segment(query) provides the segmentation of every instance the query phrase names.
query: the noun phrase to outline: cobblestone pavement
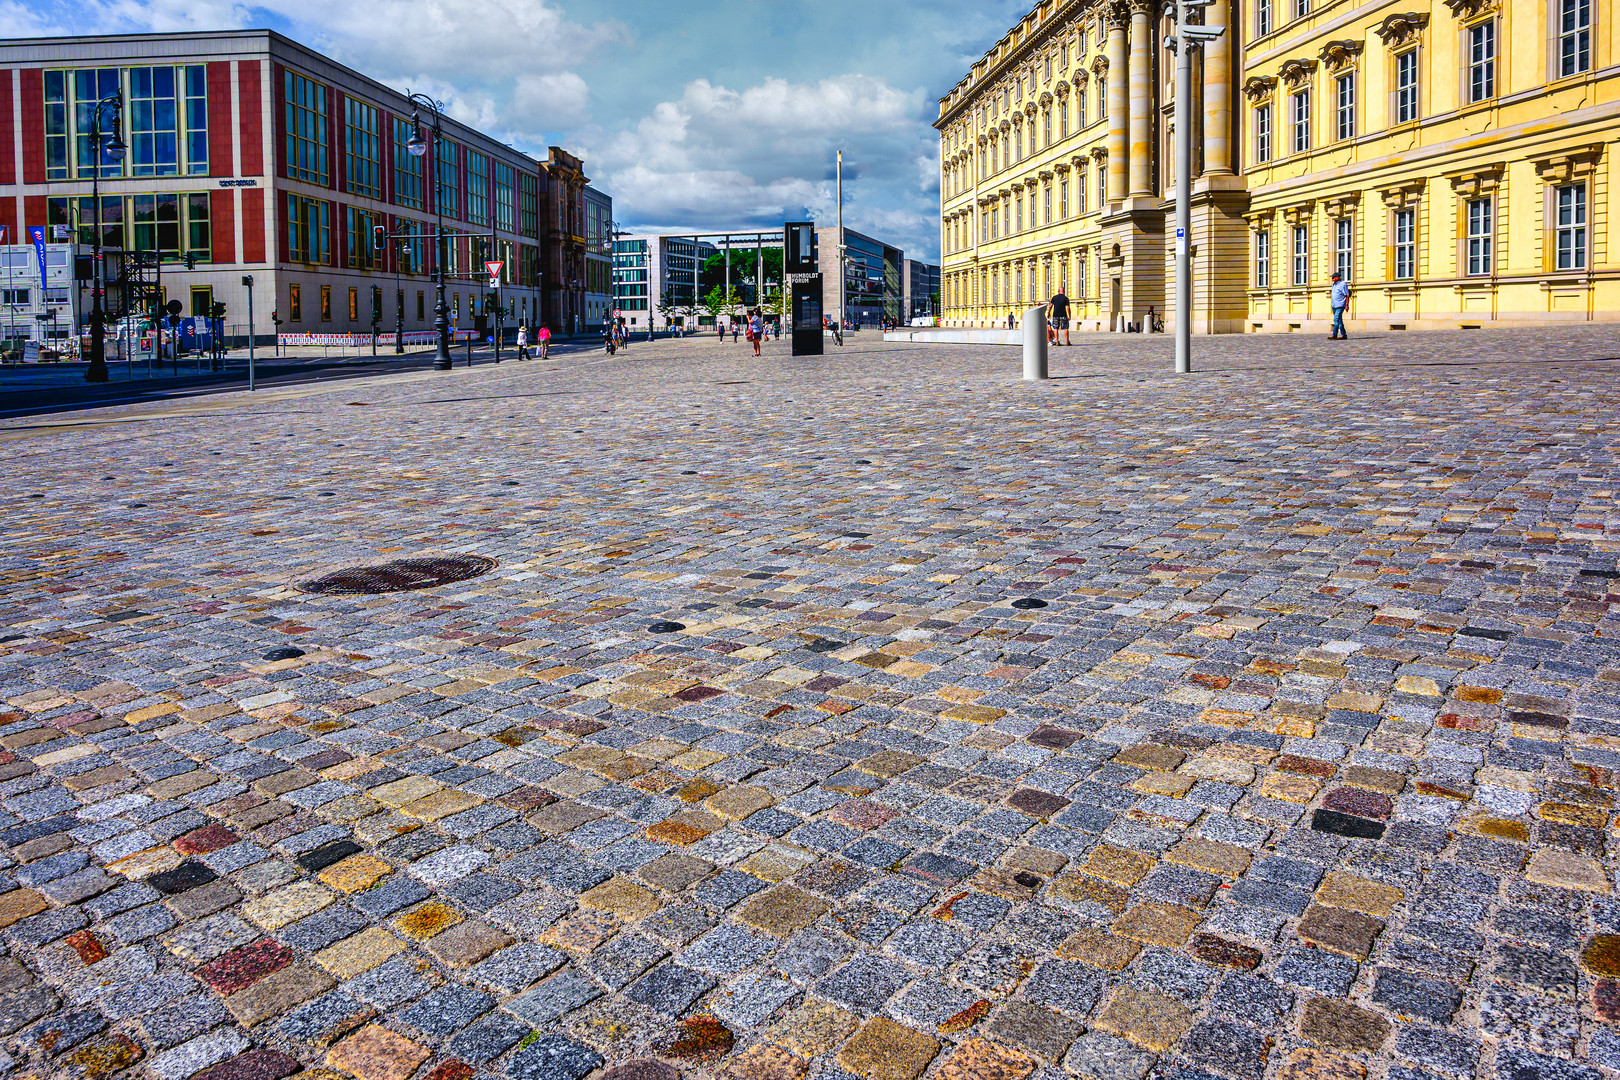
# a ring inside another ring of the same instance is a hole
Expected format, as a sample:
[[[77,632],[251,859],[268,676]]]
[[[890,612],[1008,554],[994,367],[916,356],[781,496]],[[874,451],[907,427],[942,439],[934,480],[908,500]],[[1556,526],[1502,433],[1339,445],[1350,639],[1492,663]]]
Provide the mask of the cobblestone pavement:
[[[0,424],[7,465],[0,599],[0,1071],[19,1076],[359,1080],[775,1078],[1202,1080],[1598,1080],[1620,1068],[1620,911],[1608,849],[1620,740],[1615,330],[1200,340],[1198,374],[1170,376],[1168,340],[1095,337],[1055,354],[1053,382],[1022,384],[1016,350],[886,345],[863,333],[838,355],[796,361],[695,338],[601,355]],[[497,559],[491,573],[424,590],[343,596],[299,588],[339,568],[430,555]]]

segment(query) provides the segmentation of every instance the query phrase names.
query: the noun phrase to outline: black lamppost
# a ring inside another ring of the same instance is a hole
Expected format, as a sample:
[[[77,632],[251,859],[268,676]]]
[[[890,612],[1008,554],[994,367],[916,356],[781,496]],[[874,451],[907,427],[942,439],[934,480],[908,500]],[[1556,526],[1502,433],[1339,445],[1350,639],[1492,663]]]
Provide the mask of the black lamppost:
[[[433,364],[436,370],[452,370],[453,362],[449,350],[449,312],[445,293],[442,202],[439,188],[437,161],[425,162],[425,168],[431,171],[435,181],[433,187],[436,217],[435,254],[436,317],[437,347]],[[412,116],[412,134],[407,143],[407,150],[420,160],[428,153],[428,142],[424,139],[420,118],[420,109],[426,108],[432,116],[435,155],[442,131],[439,103],[421,93],[410,93],[408,98],[417,109]]]
[[[403,340],[404,332],[404,296],[400,278],[401,264],[408,249],[406,240],[396,238],[395,245],[396,285],[396,342],[394,351],[397,355],[405,352]],[[413,273],[417,272],[413,265]]]
[[[91,142],[93,157],[92,181],[93,221],[94,231],[92,273],[91,351],[89,364],[85,376],[87,381],[98,383],[109,381],[109,374],[105,359],[103,287],[101,206],[99,195],[99,180],[103,155],[114,162],[121,161],[127,149],[120,135],[122,99],[116,92],[98,101],[92,115]],[[112,111],[112,129],[109,139],[102,129],[103,112],[108,109]]]

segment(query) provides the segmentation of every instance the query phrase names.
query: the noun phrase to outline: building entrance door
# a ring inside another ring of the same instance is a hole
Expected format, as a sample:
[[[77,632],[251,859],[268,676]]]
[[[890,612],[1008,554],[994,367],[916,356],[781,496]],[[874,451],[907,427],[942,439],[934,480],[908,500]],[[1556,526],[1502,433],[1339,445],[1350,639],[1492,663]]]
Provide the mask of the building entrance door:
[[[1109,313],[1109,321],[1107,329],[1111,331],[1117,329],[1118,320],[1122,305],[1122,282],[1120,278],[1112,278],[1110,284]]]

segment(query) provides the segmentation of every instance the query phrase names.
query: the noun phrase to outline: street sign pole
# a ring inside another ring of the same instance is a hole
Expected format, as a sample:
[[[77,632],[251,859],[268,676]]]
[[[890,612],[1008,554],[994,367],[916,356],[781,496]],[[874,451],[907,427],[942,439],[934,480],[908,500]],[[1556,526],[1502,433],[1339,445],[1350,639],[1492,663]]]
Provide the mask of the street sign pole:
[[[255,354],[254,347],[253,290],[254,279],[252,275],[244,275],[241,282],[247,289],[248,336],[248,347],[249,361],[248,368],[250,393],[256,390]]]

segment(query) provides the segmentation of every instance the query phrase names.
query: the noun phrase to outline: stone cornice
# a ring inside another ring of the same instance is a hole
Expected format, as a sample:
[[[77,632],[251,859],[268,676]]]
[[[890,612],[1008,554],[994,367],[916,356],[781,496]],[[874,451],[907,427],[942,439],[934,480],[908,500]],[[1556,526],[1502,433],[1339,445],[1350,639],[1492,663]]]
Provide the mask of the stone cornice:
[[[1378,190],[1384,205],[1392,209],[1405,209],[1414,206],[1421,198],[1426,186],[1427,180],[1421,177],[1409,180],[1397,185]]]
[[[1466,21],[1487,13],[1500,10],[1500,0],[1444,0],[1454,17],[1460,21]]]
[[[1359,40],[1343,39],[1328,42],[1319,50],[1318,57],[1327,70],[1336,73],[1356,66],[1364,49],[1364,42]]]
[[[1594,172],[1603,150],[1602,144],[1593,144],[1583,147],[1574,148],[1543,158],[1531,159],[1539,178],[1548,183],[1567,183],[1589,175]]]
[[[1473,198],[1496,190],[1499,186],[1505,170],[1505,163],[1498,162],[1444,175],[1446,179],[1459,196]]]
[[[1375,32],[1388,48],[1397,48],[1416,41],[1420,32],[1429,24],[1430,16],[1423,12],[1407,12],[1388,15],[1375,29]]]
[[[1279,78],[1292,89],[1296,89],[1308,83],[1318,64],[1317,60],[1295,58],[1285,62],[1279,70]]]
[[[1252,76],[1244,82],[1242,89],[1245,96],[1251,103],[1259,103],[1271,97],[1277,84],[1277,79],[1269,76]]]

